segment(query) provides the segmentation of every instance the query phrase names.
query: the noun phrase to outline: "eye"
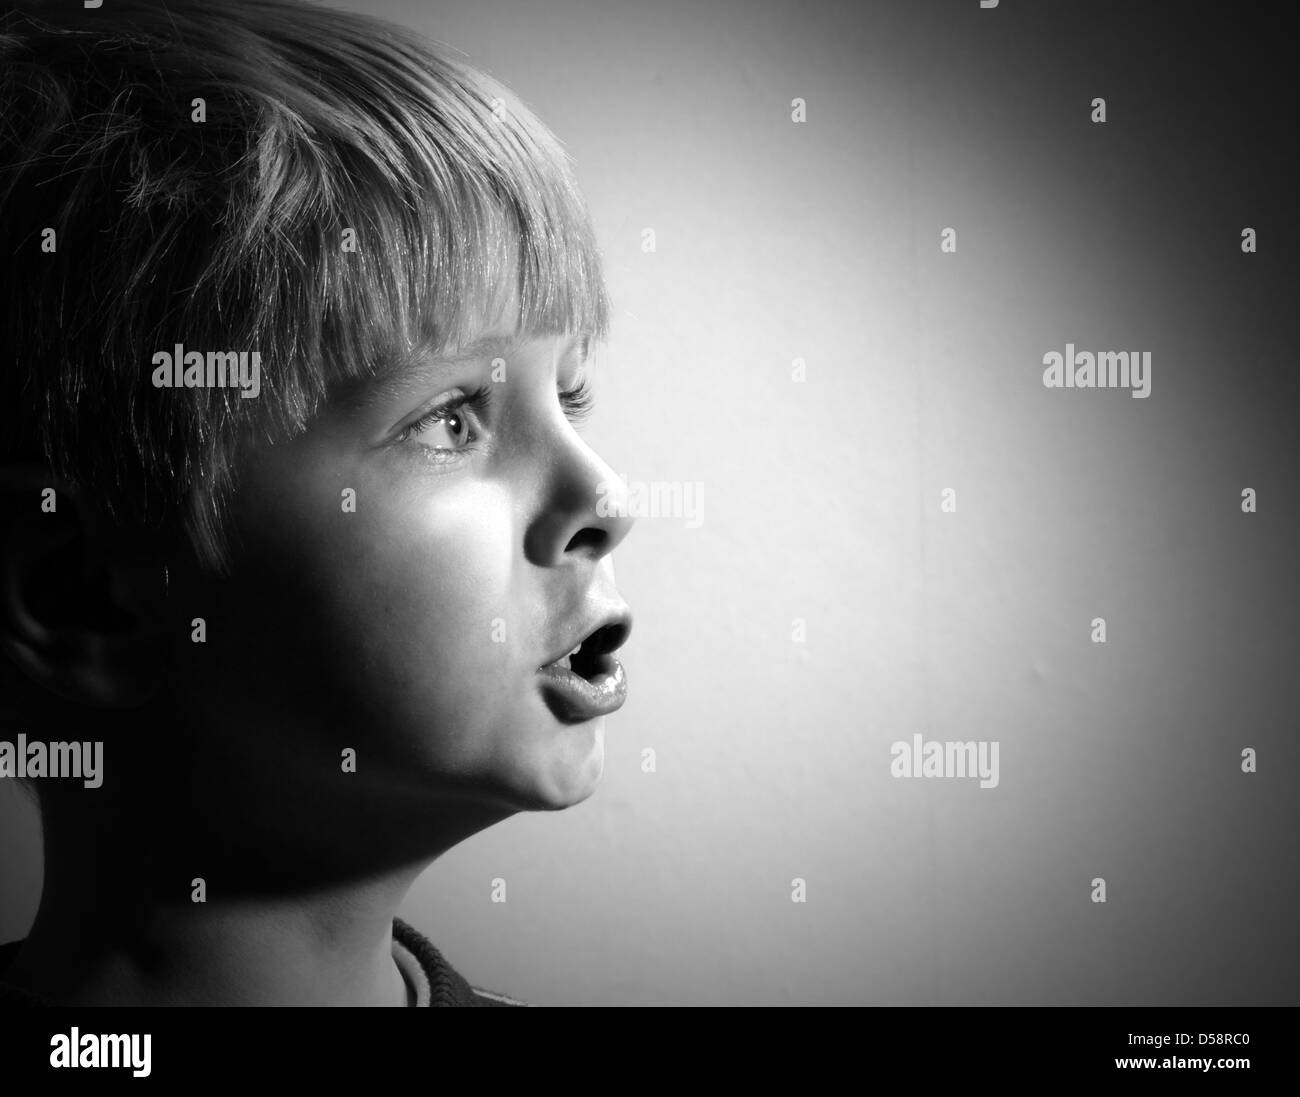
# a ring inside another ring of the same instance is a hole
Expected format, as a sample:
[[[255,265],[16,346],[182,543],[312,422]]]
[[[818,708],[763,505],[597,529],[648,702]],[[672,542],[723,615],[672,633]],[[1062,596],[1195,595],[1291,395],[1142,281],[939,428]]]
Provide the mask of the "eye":
[[[481,412],[490,392],[485,388],[470,394],[460,394],[442,402],[402,429],[395,440],[400,445],[415,438],[419,444],[429,449],[441,451],[454,451],[466,449],[478,438],[472,426],[474,417],[470,412]]]

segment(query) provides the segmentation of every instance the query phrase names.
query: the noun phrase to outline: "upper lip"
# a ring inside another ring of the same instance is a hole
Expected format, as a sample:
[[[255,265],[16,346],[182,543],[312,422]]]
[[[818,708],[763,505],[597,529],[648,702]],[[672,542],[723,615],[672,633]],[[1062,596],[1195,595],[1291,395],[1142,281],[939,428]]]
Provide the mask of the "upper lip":
[[[559,661],[579,646],[584,646],[584,660],[613,652],[626,642],[632,628],[632,615],[626,604],[608,608],[571,632],[572,639],[543,664],[543,666]]]

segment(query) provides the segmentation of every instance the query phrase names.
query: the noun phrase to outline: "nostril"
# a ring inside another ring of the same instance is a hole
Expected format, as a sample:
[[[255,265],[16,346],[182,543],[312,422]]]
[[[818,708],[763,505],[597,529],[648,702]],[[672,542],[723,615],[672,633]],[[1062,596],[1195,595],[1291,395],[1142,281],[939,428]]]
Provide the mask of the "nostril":
[[[566,548],[566,553],[588,547],[602,553],[606,550],[606,546],[609,539],[608,533],[603,529],[587,526],[577,531],[570,540]]]

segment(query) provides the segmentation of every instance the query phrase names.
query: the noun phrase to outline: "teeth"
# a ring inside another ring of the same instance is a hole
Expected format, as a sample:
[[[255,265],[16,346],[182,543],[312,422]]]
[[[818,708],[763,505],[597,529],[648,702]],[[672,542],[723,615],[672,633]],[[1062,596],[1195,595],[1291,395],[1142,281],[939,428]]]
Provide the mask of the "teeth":
[[[571,660],[581,650],[582,644],[581,642],[571,651],[556,661],[553,665],[561,667],[565,669],[572,670]]]
[[[580,642],[574,649],[558,661],[558,664],[564,668],[572,671],[572,660],[577,654],[582,646]]]

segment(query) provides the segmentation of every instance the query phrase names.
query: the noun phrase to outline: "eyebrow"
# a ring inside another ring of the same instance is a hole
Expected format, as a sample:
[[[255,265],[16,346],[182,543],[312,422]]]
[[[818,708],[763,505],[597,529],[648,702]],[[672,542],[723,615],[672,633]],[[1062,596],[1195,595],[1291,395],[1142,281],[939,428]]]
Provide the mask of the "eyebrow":
[[[514,335],[486,336],[438,355],[431,355],[426,348],[418,348],[371,377],[358,378],[342,386],[337,399],[352,410],[360,411],[391,398],[400,397],[406,389],[420,386],[424,370],[430,370],[429,376],[436,378],[451,367],[486,358],[504,357],[529,336],[525,332]],[[590,357],[593,342],[591,332],[583,331],[573,336],[561,357],[576,351],[579,364],[585,366]]]

